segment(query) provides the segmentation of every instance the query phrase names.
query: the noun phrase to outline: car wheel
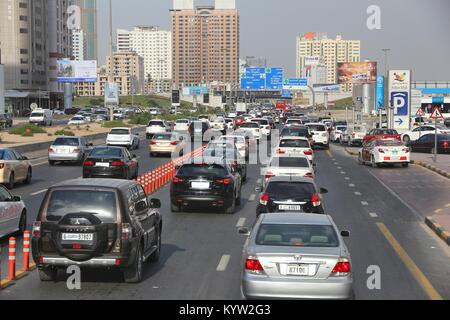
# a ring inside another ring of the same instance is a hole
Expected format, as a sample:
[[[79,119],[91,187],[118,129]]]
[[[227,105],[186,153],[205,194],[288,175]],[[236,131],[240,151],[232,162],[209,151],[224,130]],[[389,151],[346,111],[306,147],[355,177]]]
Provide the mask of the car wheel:
[[[409,163],[406,163],[402,164],[402,167],[406,168],[409,167]]]
[[[138,283],[142,281],[143,258],[142,246],[140,244],[137,249],[135,260],[131,266],[124,271],[124,279],[126,283]]]
[[[45,268],[41,269],[38,269],[38,273],[39,275],[40,281],[47,282],[51,281],[55,281],[57,276],[57,271],[59,271],[55,268]]]
[[[156,245],[157,247],[154,253],[150,256],[148,261],[152,263],[159,261],[161,252],[162,238],[162,234],[161,230],[158,230],[157,242]]]
[[[28,169],[27,175],[26,178],[27,179],[23,182],[26,184],[30,184],[32,179],[32,170],[30,166]]]
[[[21,216],[19,221],[18,230],[18,231],[21,236],[26,229],[27,223],[27,217],[25,209],[23,212],[22,210]]]
[[[9,181],[7,185],[8,189],[10,189],[10,190],[14,188],[15,184],[15,177],[14,172],[11,172],[10,176],[8,181]]]
[[[51,160],[48,161],[50,166],[54,166],[55,165],[55,161]]]
[[[379,166],[375,161],[375,159],[373,155],[372,158],[371,164],[373,168],[378,168]]]
[[[403,142],[406,143],[410,142],[411,139],[410,138],[408,135],[405,135],[403,138]]]
[[[181,208],[179,206],[172,204],[171,205],[171,210],[173,213],[177,213],[181,211]]]
[[[240,190],[237,198],[236,199],[236,206],[240,206],[242,201],[242,191]]]
[[[236,205],[236,200],[237,199],[233,198],[232,205],[229,207],[225,209],[225,213],[228,214],[233,214],[235,213]]]

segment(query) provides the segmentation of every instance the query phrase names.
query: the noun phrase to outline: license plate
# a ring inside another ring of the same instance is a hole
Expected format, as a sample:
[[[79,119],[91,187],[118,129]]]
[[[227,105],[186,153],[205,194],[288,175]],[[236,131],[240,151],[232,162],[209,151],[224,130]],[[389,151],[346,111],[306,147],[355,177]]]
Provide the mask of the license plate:
[[[301,205],[279,205],[279,210],[288,211],[301,211],[302,209]]]
[[[69,233],[66,233],[62,234],[62,240],[65,241],[93,241],[93,234],[79,234]]]
[[[302,276],[308,276],[309,274],[309,266],[304,264],[299,264],[301,265],[288,265],[287,270],[287,275]]]
[[[208,182],[192,182],[192,186],[191,184],[192,189],[205,190],[209,189],[210,187],[210,183]]]
[[[99,163],[101,162],[95,164],[97,165],[95,166],[100,167],[105,167],[109,168],[110,166],[110,164],[108,163]]]
[[[398,153],[398,151],[397,150],[393,150],[392,153],[393,155],[397,155]]]
[[[69,149],[67,148],[60,148],[58,149],[59,153],[69,153]]]

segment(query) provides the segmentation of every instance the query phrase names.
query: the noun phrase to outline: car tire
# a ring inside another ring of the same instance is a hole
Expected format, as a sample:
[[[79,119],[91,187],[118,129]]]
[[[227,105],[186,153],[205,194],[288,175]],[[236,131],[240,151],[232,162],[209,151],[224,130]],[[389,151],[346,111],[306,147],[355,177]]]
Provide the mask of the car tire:
[[[236,200],[234,197],[231,205],[231,206],[225,209],[225,213],[231,215],[235,213],[236,205]]]
[[[409,167],[409,163],[405,163],[401,165],[403,166],[401,167],[405,168],[408,168]]]
[[[159,261],[160,259],[161,252],[162,238],[162,234],[161,230],[157,229],[158,233],[157,242],[156,246],[158,247],[156,249],[149,258],[148,261],[151,263],[155,263]]]
[[[407,135],[406,134],[403,138],[403,142],[406,143],[410,142],[411,140],[409,136]]]
[[[59,271],[55,268],[45,268],[41,269],[38,269],[38,272],[40,281],[45,282],[55,281],[57,277],[57,272]]]
[[[378,168],[379,166],[375,161],[375,159],[373,155],[372,157],[371,160],[372,158],[371,164],[373,168]]]
[[[172,204],[171,205],[171,212],[173,213],[177,213],[181,211],[181,208],[179,206]]]
[[[26,184],[31,184],[32,178],[32,168],[30,167],[29,166],[26,178],[24,182]]]
[[[242,202],[242,190],[240,190],[237,198],[236,199],[236,206],[240,206]]]
[[[9,190],[13,189],[15,185],[15,176],[14,172],[11,172],[9,178],[8,182],[7,187]]]
[[[27,225],[27,215],[25,210],[23,210],[21,214],[18,227],[18,232],[21,236],[26,229]]]
[[[55,166],[55,161],[54,160],[50,160],[48,161],[50,166]]]
[[[142,247],[140,244],[137,249],[135,260],[131,266],[125,269],[123,273],[124,275],[124,279],[126,283],[139,283],[142,281],[143,265],[143,257]]]

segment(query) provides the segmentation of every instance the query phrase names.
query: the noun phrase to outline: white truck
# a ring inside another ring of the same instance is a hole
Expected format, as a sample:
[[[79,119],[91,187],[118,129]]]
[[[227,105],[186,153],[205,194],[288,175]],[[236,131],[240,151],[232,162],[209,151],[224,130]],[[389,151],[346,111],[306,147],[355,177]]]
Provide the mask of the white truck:
[[[51,126],[53,122],[53,111],[48,109],[36,109],[31,112],[29,119],[29,123],[32,124],[47,126]]]
[[[243,113],[247,113],[247,104],[242,102],[238,102],[236,105],[236,112]]]

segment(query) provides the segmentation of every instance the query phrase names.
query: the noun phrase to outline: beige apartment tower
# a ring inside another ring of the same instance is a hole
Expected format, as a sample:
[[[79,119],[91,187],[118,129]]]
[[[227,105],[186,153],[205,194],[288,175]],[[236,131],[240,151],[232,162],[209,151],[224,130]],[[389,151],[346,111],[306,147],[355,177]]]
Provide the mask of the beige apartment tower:
[[[171,12],[172,28],[172,49],[173,53],[172,70],[172,79],[175,87],[180,88],[184,86],[198,85],[204,83],[214,83],[235,85],[239,84],[239,60],[240,48],[239,44],[240,16],[234,0],[216,0],[215,6],[194,6],[194,0],[174,0]]]

